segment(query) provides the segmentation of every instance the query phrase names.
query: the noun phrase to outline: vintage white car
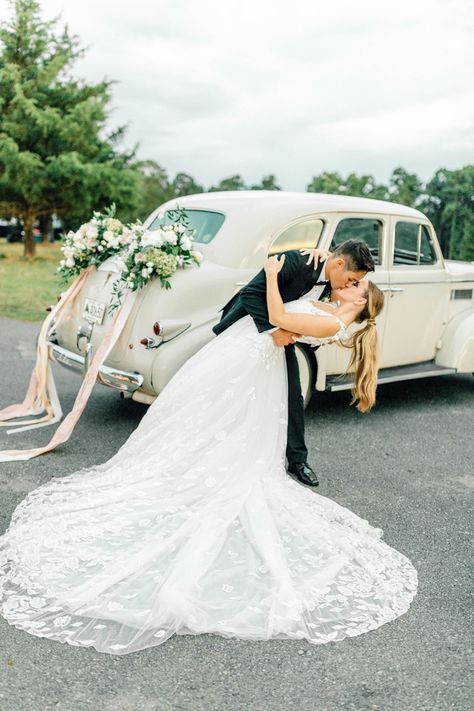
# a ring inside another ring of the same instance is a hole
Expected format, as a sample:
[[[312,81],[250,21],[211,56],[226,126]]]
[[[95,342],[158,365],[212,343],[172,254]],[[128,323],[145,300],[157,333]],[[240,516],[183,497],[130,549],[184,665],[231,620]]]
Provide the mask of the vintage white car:
[[[260,270],[267,255],[290,249],[313,247],[329,249],[349,238],[361,238],[367,242],[376,262],[376,272],[369,275],[386,294],[386,305],[377,321],[381,345],[379,383],[474,371],[474,263],[444,260],[432,224],[422,212],[400,204],[364,198],[303,192],[267,191],[232,191],[196,194],[171,200],[157,208],[144,223],[150,231],[171,222],[168,210],[177,206],[186,208],[195,236],[196,247],[205,255],[202,265],[178,270],[172,278],[172,289],[164,290],[157,279],[139,292],[127,325],[99,373],[99,381],[138,401],[150,404],[184,362],[214,336],[211,328],[220,318],[219,309]],[[82,370],[102,337],[109,321],[106,309],[117,274],[112,257],[90,275],[69,314],[49,335],[50,356],[66,366]],[[334,391],[351,388],[351,376],[340,377],[347,368],[349,351],[334,344],[316,349],[298,343],[298,356],[305,404],[310,401],[314,389]]]

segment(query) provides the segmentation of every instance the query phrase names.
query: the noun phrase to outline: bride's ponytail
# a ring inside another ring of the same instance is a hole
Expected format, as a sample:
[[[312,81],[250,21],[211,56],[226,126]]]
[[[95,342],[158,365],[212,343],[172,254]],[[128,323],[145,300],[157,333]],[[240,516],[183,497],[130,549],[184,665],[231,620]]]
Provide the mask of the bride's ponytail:
[[[347,371],[355,369],[355,380],[352,389],[352,398],[351,405],[355,403],[358,410],[364,413],[370,411],[375,403],[376,396],[379,350],[379,343],[375,318],[382,309],[384,302],[384,295],[373,282],[369,282],[369,287],[366,295],[367,303],[363,310],[356,319],[357,324],[367,320],[365,327],[355,333],[345,345],[353,349]]]

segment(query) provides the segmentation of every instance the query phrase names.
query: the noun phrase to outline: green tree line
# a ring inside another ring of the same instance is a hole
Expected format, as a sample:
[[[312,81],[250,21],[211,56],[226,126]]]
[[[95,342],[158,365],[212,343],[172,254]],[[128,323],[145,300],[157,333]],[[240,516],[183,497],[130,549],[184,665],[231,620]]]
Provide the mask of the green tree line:
[[[61,218],[66,230],[77,226],[89,217],[94,209],[102,209],[114,201],[119,207],[118,216],[125,221],[144,219],[160,204],[172,198],[199,192],[252,189],[257,190],[280,190],[276,175],[265,175],[258,184],[246,184],[241,175],[232,175],[211,186],[203,186],[187,173],[181,171],[172,178],[158,161],[136,159],[137,146],[127,151],[120,147],[126,132],[125,125],[108,131],[110,101],[114,82],[108,79],[91,85],[75,78],[72,72],[73,65],[84,53],[78,37],[59,25],[59,18],[47,22],[42,19],[40,4],[35,0],[13,0],[11,18],[0,24],[0,216],[6,218],[17,217],[23,225],[25,255],[32,257],[35,253],[34,228],[38,223],[44,235],[49,231],[53,214]],[[345,177],[336,172],[324,172],[313,177],[306,187],[306,191],[356,196],[392,201],[415,207],[425,213],[434,224],[445,256],[456,259],[474,260],[474,164],[454,170],[440,168],[425,185],[417,176],[400,167],[394,169],[387,184],[377,183],[373,176],[351,173]]]

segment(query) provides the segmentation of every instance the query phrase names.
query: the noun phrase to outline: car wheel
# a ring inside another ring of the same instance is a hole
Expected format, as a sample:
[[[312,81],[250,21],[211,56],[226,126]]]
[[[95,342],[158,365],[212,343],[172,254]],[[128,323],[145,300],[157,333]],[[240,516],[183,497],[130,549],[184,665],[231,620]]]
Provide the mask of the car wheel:
[[[304,406],[306,410],[311,398],[314,390],[316,377],[316,361],[314,352],[303,344],[296,343],[296,353],[299,369],[302,393],[304,401]]]

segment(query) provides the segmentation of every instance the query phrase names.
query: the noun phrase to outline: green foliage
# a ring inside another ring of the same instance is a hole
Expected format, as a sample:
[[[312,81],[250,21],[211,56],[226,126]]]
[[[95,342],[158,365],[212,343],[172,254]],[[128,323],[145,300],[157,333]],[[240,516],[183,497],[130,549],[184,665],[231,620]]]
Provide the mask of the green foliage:
[[[281,190],[281,187],[278,186],[276,180],[276,176],[272,174],[263,177],[260,184],[255,184],[250,187],[251,190]]]
[[[123,207],[132,206],[135,200],[137,180],[132,162],[134,152],[119,152],[117,145],[125,130],[123,126],[110,133],[106,133],[107,107],[111,97],[112,81],[104,81],[94,85],[87,85],[72,78],[69,73],[72,65],[83,53],[77,37],[69,34],[67,28],[57,31],[58,18],[48,22],[41,20],[39,3],[34,0],[14,0],[12,19],[0,26],[0,212],[21,218],[25,228],[26,253],[34,254],[33,227],[39,217],[52,214],[82,217],[114,201]]]
[[[408,173],[403,167],[399,167],[393,170],[390,180],[389,186],[390,200],[399,204],[415,207],[422,193],[422,184],[416,174]]]
[[[424,196],[418,207],[427,215],[435,227],[441,246],[444,255],[451,259],[472,259],[473,243],[474,184],[474,166],[469,165],[457,170],[450,171],[444,168],[437,171],[432,180],[427,183]]]
[[[157,161],[147,160],[136,163],[137,173],[137,200],[134,212],[130,211],[126,212],[122,211],[118,214],[123,221],[130,222],[138,218],[143,221],[161,204],[175,197],[204,192],[204,187],[196,183],[190,175],[181,171],[171,181],[166,171]]]
[[[242,178],[240,175],[234,175],[220,181],[216,186],[211,186],[208,190],[208,192],[220,191],[241,190],[247,189]]]
[[[359,176],[353,172],[349,174],[345,180],[342,177],[339,172],[324,172],[318,176],[315,175],[307,187],[307,192],[315,192],[373,198],[371,199],[391,200],[388,189],[385,185],[377,185],[374,179],[371,175],[363,175]]]
[[[38,244],[38,256],[33,262],[22,255],[23,247],[21,243],[6,243],[1,239],[0,248],[5,257],[0,262],[0,317],[36,322],[41,322],[47,314],[46,307],[51,304],[55,304],[60,291],[65,290],[66,286],[59,288],[56,270],[57,263],[61,256],[59,244]]]
[[[465,221],[460,248],[460,259],[470,261],[474,261],[474,212],[472,212]]]
[[[276,176],[272,174],[264,176],[259,184],[254,184],[247,186],[240,175],[237,174],[221,180],[217,185],[209,187],[207,192],[221,191],[244,190],[282,190],[277,184]]]

